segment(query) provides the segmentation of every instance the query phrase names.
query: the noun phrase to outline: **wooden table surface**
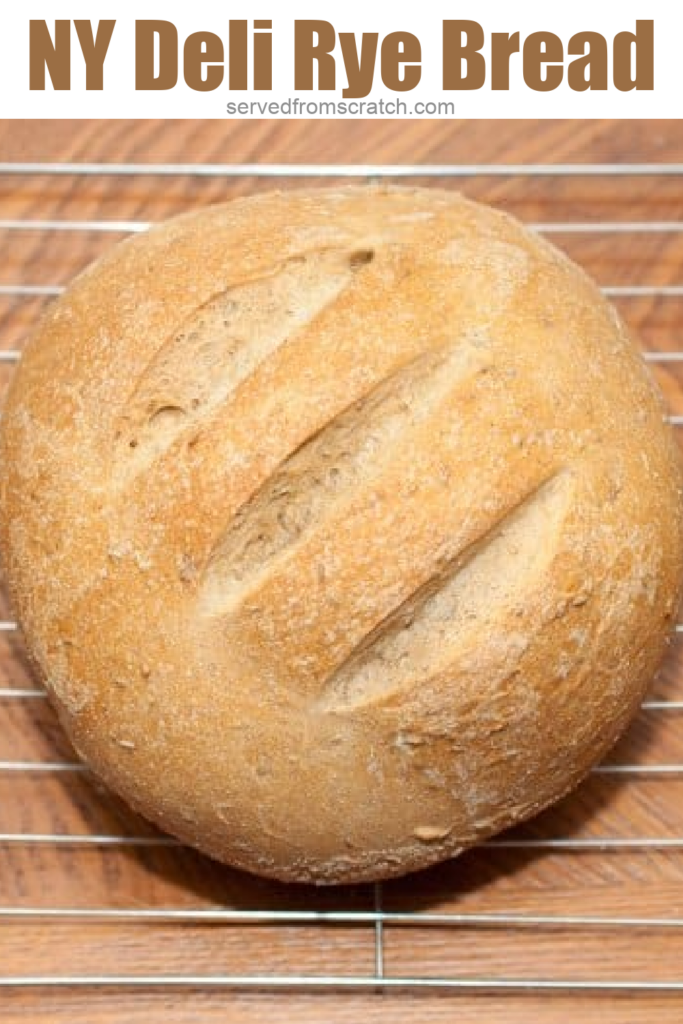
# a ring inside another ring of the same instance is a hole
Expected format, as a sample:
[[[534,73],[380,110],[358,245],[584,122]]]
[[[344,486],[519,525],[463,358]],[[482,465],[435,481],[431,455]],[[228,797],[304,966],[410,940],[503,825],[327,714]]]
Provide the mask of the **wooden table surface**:
[[[392,121],[365,122],[190,122],[0,121],[0,160],[375,163],[683,161],[683,122]],[[6,1024],[217,1021],[442,1022],[602,1021],[606,1024],[683,1021],[683,994],[454,992],[215,990],[199,985],[193,988],[0,988],[0,1019]],[[43,918],[13,919],[0,911],[0,975],[181,974],[373,975],[376,933],[370,924],[207,924]],[[421,912],[605,915],[683,920],[683,843],[682,848],[598,851],[476,850],[436,870],[383,887],[384,909]],[[278,886],[233,872],[184,849],[0,841],[0,908],[105,908],[372,909],[374,893],[369,887],[323,890]],[[424,977],[683,981],[683,928],[650,926],[429,926],[415,922],[384,927],[386,974]],[[0,176],[0,218],[152,220],[272,184],[260,179]],[[683,220],[682,178],[519,177],[435,182],[496,203],[529,221]],[[647,837],[655,840],[683,838],[683,772],[666,776],[595,775],[572,797],[516,833],[517,837]],[[84,773],[0,770],[0,833],[149,835],[153,832]],[[683,283],[683,233],[599,233],[555,236],[603,285]],[[95,231],[1,230],[0,284],[62,284],[119,236]],[[14,696],[0,699],[0,761],[56,762],[74,757],[44,699]],[[609,761],[647,765],[683,763],[683,711],[644,711]],[[683,349],[683,298],[648,295],[618,299],[623,314],[638,329],[646,350]],[[20,347],[45,299],[0,296],[0,348]],[[0,635],[0,688],[33,687],[18,637]],[[653,688],[652,698],[683,701],[683,636]],[[683,413],[683,374],[671,363],[654,366],[674,413]],[[3,387],[12,367],[0,367]],[[300,187],[303,182],[289,179],[281,187]]]

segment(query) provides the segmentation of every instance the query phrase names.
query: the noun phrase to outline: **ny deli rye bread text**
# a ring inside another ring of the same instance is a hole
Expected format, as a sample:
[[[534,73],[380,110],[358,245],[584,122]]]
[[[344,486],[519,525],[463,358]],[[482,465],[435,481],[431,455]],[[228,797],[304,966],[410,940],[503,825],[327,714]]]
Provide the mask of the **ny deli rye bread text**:
[[[574,786],[611,745],[633,715],[662,654],[676,615],[682,567],[681,476],[662,405],[622,322],[581,270],[509,217],[439,189],[352,187],[261,195],[183,216],[123,243],[80,276],[45,316],[16,373],[2,421],[1,539],[7,582],[33,661],[79,754],[109,786],[160,827],[226,863],[279,879],[332,882],[380,879],[429,865],[534,814]]]

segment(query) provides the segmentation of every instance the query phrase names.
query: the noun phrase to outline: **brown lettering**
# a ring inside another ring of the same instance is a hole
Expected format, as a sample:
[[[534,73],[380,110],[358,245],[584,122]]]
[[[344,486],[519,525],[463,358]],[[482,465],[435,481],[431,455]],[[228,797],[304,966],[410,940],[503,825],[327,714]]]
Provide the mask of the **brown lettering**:
[[[256,32],[254,36],[254,90],[270,90],[272,86],[272,35],[268,32]],[[255,21],[255,28],[271,28],[273,21]]]
[[[580,54],[580,58],[573,61],[569,64],[567,74],[569,87],[574,91],[599,90],[608,90],[608,54],[607,41],[600,33],[587,31],[578,33],[571,37],[568,46],[569,55]]]
[[[484,44],[484,31],[478,22],[466,20],[444,20],[443,25],[443,90],[475,90],[483,87],[486,76],[486,66],[484,56],[479,52]],[[465,73],[463,74],[463,61],[465,65]],[[463,43],[463,32],[466,36]]]
[[[340,33],[339,37],[345,69],[349,85],[341,91],[344,98],[361,98],[367,96],[371,89],[373,83],[378,41],[378,33],[363,33],[361,43],[361,53],[359,58],[354,33]]]
[[[222,83],[224,75],[224,49],[222,40],[216,34],[209,32],[196,32],[187,37],[184,47],[184,75],[187,85],[195,91],[211,91],[217,88]],[[204,64],[208,64],[205,79],[203,76]]]
[[[115,20],[99,21],[97,35],[93,38],[92,26],[90,20],[77,20],[74,22],[86,66],[86,90],[99,91],[103,89],[103,65],[109,47],[115,24]]]
[[[228,81],[230,90],[243,91],[248,89],[248,60],[247,56],[248,36],[248,22],[244,20],[229,20],[229,62]]]
[[[511,35],[496,32],[492,34],[491,51],[492,55],[491,64],[491,72],[492,76],[491,85],[492,90],[509,90],[509,67],[511,54],[520,52],[520,33],[516,32]]]
[[[335,90],[335,61],[331,53],[336,43],[336,31],[330,22],[321,20],[295,20],[295,90],[313,90],[313,62],[318,61],[318,89],[323,90]],[[317,34],[317,43],[313,40]]]
[[[138,20],[136,24],[136,90],[167,90],[176,86],[178,75],[178,34],[174,23],[162,20]],[[154,76],[154,48],[156,35],[159,35],[159,74]]]
[[[535,32],[528,36],[524,43],[523,52],[523,74],[524,80],[529,87],[537,91],[551,91],[558,87],[562,81],[564,70],[562,66],[548,66],[543,79],[543,65],[552,62],[562,63],[564,59],[563,43],[558,36],[550,32]]]
[[[55,42],[53,43],[45,20],[30,20],[29,36],[30,90],[45,90],[45,70],[47,66],[54,90],[70,90],[70,20],[55,20]]]
[[[624,32],[618,33],[614,40],[613,75],[615,87],[621,91],[640,90],[652,90],[654,86],[654,21],[636,20],[636,33]],[[632,57],[635,53],[635,77],[632,71]]]
[[[387,35],[383,41],[381,49],[381,76],[385,85],[394,91],[408,91],[414,88],[419,83],[421,76],[421,45],[419,40],[413,33],[397,31]],[[401,78],[401,65],[405,65]]]

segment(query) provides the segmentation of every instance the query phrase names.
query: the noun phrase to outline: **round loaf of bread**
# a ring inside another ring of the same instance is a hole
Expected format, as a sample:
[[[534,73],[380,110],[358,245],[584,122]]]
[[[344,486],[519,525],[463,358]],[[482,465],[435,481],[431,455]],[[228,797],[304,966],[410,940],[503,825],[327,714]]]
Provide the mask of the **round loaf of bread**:
[[[581,269],[508,216],[441,190],[357,186],[261,195],[183,216],[119,245],[79,277],[49,311],[24,353],[1,422],[1,540],[8,587],[32,657],[78,753],[109,786],[158,826],[224,862],[279,879],[326,882],[380,879],[429,865],[534,814],[574,786],[615,740],[637,708],[660,659],[676,616],[682,567],[681,479],[675,447],[654,386],[616,313]]]

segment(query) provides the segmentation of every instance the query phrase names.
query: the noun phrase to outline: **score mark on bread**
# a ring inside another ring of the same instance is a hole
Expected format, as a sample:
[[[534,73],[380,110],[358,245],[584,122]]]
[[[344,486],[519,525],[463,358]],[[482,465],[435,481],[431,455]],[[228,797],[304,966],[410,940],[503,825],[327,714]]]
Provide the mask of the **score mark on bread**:
[[[505,621],[517,606],[537,606],[537,626],[541,628],[546,608],[539,582],[556,553],[561,527],[573,493],[572,473],[560,470],[490,526],[479,539],[448,561],[363,639],[327,681],[317,707],[323,711],[350,711],[365,703],[389,696],[407,686],[422,687],[438,674],[454,670],[455,653],[486,641],[486,636],[505,634]],[[514,670],[512,657],[506,670]],[[469,640],[462,641],[468,630]]]
[[[274,559],[288,550],[311,524],[319,525],[332,504],[343,502],[350,491],[359,489],[395,457],[396,445],[409,444],[416,426],[430,417],[457,385],[465,383],[475,374],[487,371],[488,357],[482,345],[471,346],[465,338],[458,346],[425,351],[381,380],[367,394],[317,430],[295,451],[291,453],[238,511],[209,558],[202,586],[202,607],[210,614],[228,614],[268,571]]]
[[[336,299],[350,284],[355,274],[373,261],[373,249],[355,248],[350,250],[325,249],[296,255],[258,277],[228,288],[196,310],[157,352],[127,403],[119,433],[124,450],[128,449],[129,463],[135,471],[141,469],[160,451],[169,447],[181,433],[189,430],[218,405],[274,351]]]

